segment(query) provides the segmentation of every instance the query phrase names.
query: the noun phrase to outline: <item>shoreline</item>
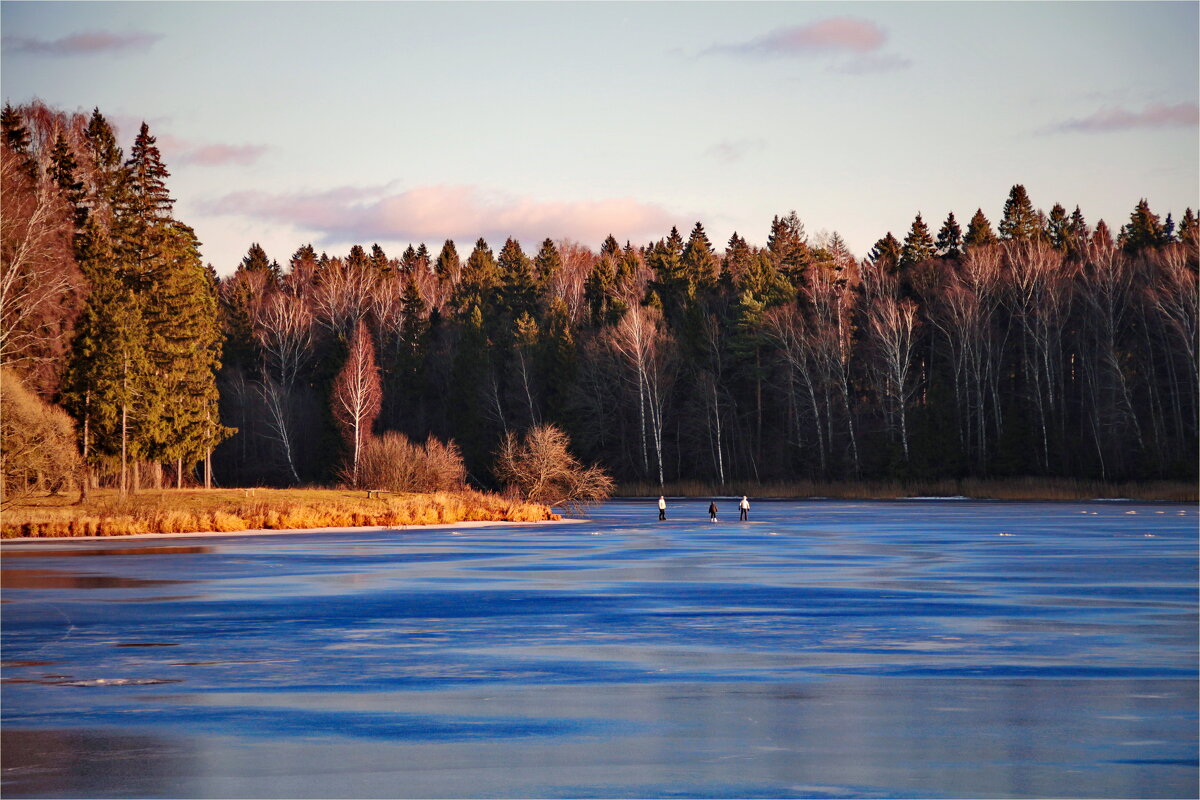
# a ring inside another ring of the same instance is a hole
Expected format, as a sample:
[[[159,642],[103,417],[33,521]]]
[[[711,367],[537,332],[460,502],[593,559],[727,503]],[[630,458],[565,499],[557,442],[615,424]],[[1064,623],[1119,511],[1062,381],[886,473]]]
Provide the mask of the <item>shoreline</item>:
[[[121,540],[170,539],[260,536],[313,533],[363,532],[429,530],[507,526],[535,526],[582,523],[586,520],[575,518],[563,518],[558,520],[545,520],[533,522],[515,521],[466,521],[455,523],[439,523],[392,526],[340,526],[311,528],[249,529],[238,531],[207,531],[180,533],[149,533],[100,536],[17,537],[0,540],[0,550],[9,543],[72,542],[95,542]]]

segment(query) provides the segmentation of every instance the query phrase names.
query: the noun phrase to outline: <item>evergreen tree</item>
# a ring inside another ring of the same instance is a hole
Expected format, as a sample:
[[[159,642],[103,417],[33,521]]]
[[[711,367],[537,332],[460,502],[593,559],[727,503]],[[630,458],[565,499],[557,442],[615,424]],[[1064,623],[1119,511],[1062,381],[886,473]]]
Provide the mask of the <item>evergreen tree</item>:
[[[938,234],[936,242],[937,254],[946,259],[957,259],[961,257],[963,240],[961,229],[955,218],[954,213],[950,212]]]
[[[78,162],[61,130],[56,137],[47,170],[48,177],[57,188],[71,208],[73,221],[77,231],[82,229],[87,219],[88,211],[83,181],[77,178]]]
[[[997,239],[989,221],[983,213],[981,209],[977,209],[969,223],[964,239],[964,246],[969,247],[995,244]]]
[[[246,256],[244,256],[238,269],[253,273],[262,273],[268,276],[272,283],[278,278],[278,265],[271,262],[263,248],[257,242],[251,244]]]
[[[1000,239],[1015,241],[1031,241],[1037,239],[1042,231],[1037,214],[1023,185],[1013,185],[1004,207],[1003,217],[999,226]]]
[[[534,271],[537,284],[540,290],[544,292],[549,288],[553,279],[562,270],[562,263],[560,254],[556,245],[550,238],[545,238],[534,260]]]
[[[1185,211],[1184,215],[1180,222],[1179,229],[1179,236],[1180,240],[1186,242],[1196,238],[1198,227],[1198,220],[1196,215],[1189,206]]]
[[[875,243],[867,257],[874,263],[881,266],[886,270],[893,272],[899,268],[903,247],[890,231],[886,235]]]
[[[1176,227],[1171,213],[1168,213],[1163,224],[1163,244],[1169,244],[1177,241],[1175,233]]]
[[[1145,249],[1154,248],[1165,243],[1164,229],[1157,214],[1152,213],[1147,202],[1144,198],[1139,201],[1131,215],[1129,223],[1122,228],[1117,241],[1128,253],[1133,254]]]
[[[141,432],[151,421],[153,399],[148,395],[154,372],[148,353],[149,337],[141,303],[136,294],[109,271],[96,272],[86,306],[77,325],[64,391],[64,403],[78,422],[82,454],[89,465],[99,464],[106,457],[118,457],[121,468],[120,490],[123,495],[129,489],[128,470],[129,461],[144,456]]]
[[[720,269],[720,265],[712,246],[701,223],[696,222],[681,256],[681,267],[687,284],[688,294],[692,296],[699,292],[707,291],[716,287]]]
[[[474,306],[485,307],[492,299],[493,292],[501,283],[500,271],[492,251],[484,239],[479,238],[461,271],[461,278],[454,292],[454,304],[460,311],[467,312]]]
[[[545,401],[544,406],[546,419],[570,429],[570,389],[575,385],[578,368],[578,361],[574,339],[572,335],[569,312],[565,301],[559,296],[551,300],[545,319],[545,332],[541,339],[537,371],[541,386],[545,387]]]
[[[17,158],[22,169],[35,184],[38,178],[38,169],[36,161],[31,150],[31,137],[25,125],[19,112],[6,103],[0,116],[0,127],[3,133],[3,142]]]
[[[501,251],[497,265],[502,282],[502,301],[505,311],[514,319],[535,309],[537,296],[537,284],[532,263],[516,240],[509,237]]]
[[[797,287],[801,283],[809,258],[805,228],[794,209],[785,217],[781,218],[777,216],[773,218],[767,243],[767,249],[774,261],[774,268]]]
[[[1071,238],[1069,230],[1070,221],[1063,206],[1059,203],[1055,203],[1049,215],[1047,225],[1047,232],[1049,240],[1052,246],[1065,252],[1069,250]]]
[[[900,254],[899,265],[901,269],[907,269],[932,258],[936,253],[936,247],[928,228],[923,221],[922,216],[918,213],[906,238]]]
[[[361,245],[356,244],[351,247],[345,263],[347,270],[354,273],[362,272],[368,268],[370,262],[365,250]]]
[[[382,247],[375,242],[372,246],[369,262],[371,269],[376,273],[380,275],[386,274],[390,269],[390,263]]]
[[[90,183],[87,189],[91,217],[101,217],[105,228],[109,225],[126,183],[127,176],[124,166],[124,155],[117,142],[111,126],[96,107],[85,130],[86,159],[91,163]]]
[[[417,248],[413,265],[414,270],[421,273],[428,273],[431,269],[431,259],[429,251],[424,243],[420,243]]]
[[[620,250],[620,245],[614,236],[610,233],[605,239],[600,248],[600,257],[607,256],[614,259]]]
[[[435,264],[435,270],[440,282],[457,283],[461,275],[461,266],[458,254],[453,240],[446,239]]]

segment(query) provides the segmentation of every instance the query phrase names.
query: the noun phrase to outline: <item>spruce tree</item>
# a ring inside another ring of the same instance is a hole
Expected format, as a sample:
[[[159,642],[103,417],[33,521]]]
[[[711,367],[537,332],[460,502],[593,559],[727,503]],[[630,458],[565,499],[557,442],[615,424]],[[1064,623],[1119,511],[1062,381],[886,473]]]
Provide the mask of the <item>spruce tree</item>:
[[[510,237],[506,241],[500,253],[497,265],[502,283],[502,304],[505,310],[514,320],[522,314],[530,313],[535,310],[537,295],[537,284],[532,263],[516,240]]]
[[[716,287],[720,271],[720,265],[712,246],[701,223],[696,222],[681,256],[681,266],[688,288],[689,295],[710,290]]]
[[[38,179],[38,166],[31,150],[31,137],[19,112],[9,104],[5,104],[3,111],[0,115],[0,127],[3,133],[3,142],[17,158],[22,170],[35,184]]]
[[[874,263],[883,267],[886,271],[893,272],[899,268],[903,247],[890,231],[886,235],[875,243],[868,255],[869,259]]]
[[[390,269],[390,263],[383,249],[377,242],[372,245],[369,261],[372,270],[376,273],[380,275],[386,274]]]
[[[936,247],[927,226],[923,221],[922,216],[918,213],[905,240],[901,253],[899,263],[900,269],[907,269],[932,258],[936,253]]]
[[[488,305],[493,298],[494,290],[501,284],[501,275],[492,251],[485,239],[479,238],[466,262],[461,268],[461,277],[454,293],[453,303],[461,312],[468,313],[472,307],[478,306],[481,310]]]
[[[962,233],[960,227],[955,218],[954,213],[950,212],[938,233],[936,244],[937,253],[943,258],[950,259],[957,259],[961,257],[962,251]]]
[[[461,263],[453,240],[446,239],[435,263],[435,271],[441,283],[457,283],[461,274]]]
[[[1181,241],[1187,242],[1196,238],[1198,229],[1198,220],[1196,215],[1190,207],[1187,207],[1180,222],[1179,229],[1179,237]]]
[[[1013,186],[1006,201],[1002,219],[999,226],[1000,239],[1012,241],[1032,241],[1038,238],[1042,231],[1037,214],[1023,185],[1018,184]]]
[[[1139,201],[1130,217],[1130,222],[1119,232],[1118,243],[1128,253],[1133,254],[1145,249],[1155,248],[1163,244],[1165,240],[1163,227],[1158,216],[1151,211],[1147,202],[1144,198]]]
[[[1050,212],[1046,227],[1049,240],[1052,246],[1057,249],[1065,252],[1069,250],[1070,244],[1069,219],[1063,206],[1056,202]]]
[[[543,292],[547,290],[554,278],[562,270],[562,263],[559,251],[552,239],[546,238],[543,242],[534,260],[534,272],[539,289]]]
[[[804,226],[794,209],[785,217],[781,218],[777,216],[773,218],[767,243],[767,249],[773,259],[776,270],[798,287],[809,259],[809,254]]]
[[[244,256],[238,268],[247,272],[266,274],[273,283],[278,277],[278,264],[274,265],[268,257],[265,250],[256,242],[251,244],[246,256]]]
[[[78,163],[63,133],[59,131],[56,137],[50,157],[50,163],[47,168],[47,176],[58,189],[72,210],[73,221],[77,232],[81,230],[86,222],[88,214],[84,182],[77,177]]]
[[[964,247],[970,247],[988,245],[997,243],[997,239],[989,221],[981,209],[977,209],[969,223],[964,239]]]

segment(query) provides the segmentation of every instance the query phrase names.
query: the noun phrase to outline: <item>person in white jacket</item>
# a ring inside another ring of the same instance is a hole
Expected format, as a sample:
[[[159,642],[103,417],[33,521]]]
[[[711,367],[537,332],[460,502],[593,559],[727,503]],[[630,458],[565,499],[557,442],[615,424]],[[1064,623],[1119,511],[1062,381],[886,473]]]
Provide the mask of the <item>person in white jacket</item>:
[[[664,496],[660,496],[658,502],[659,516],[659,520],[666,520],[666,502]]]
[[[743,497],[739,504],[740,514],[740,521],[748,521],[749,502],[746,496]]]

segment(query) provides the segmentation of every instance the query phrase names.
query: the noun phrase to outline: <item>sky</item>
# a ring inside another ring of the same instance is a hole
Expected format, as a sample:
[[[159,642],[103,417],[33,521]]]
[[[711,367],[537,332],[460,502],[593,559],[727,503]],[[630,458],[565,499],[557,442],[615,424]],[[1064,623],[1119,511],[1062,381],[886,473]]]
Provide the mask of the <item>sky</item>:
[[[772,217],[796,210],[811,238],[837,231],[860,258],[889,230],[902,240],[918,212],[935,232],[951,210],[963,227],[978,207],[997,225],[1011,185],[1023,183],[1035,205],[1048,211],[1055,201],[1118,229],[1142,197],[1162,216],[1200,205],[1200,4],[1139,2],[734,2],[440,2],[5,2],[0,3],[0,88],[5,102],[18,105],[36,98],[60,110],[105,113],[127,154],[141,121],[147,121],[168,166],[176,216],[196,229],[205,261],[228,275],[255,241],[282,264],[305,242],[334,255],[377,242],[393,257],[411,243],[426,242],[434,254],[451,237],[463,255],[481,235],[497,250],[512,235],[531,253],[544,238],[571,238],[595,249],[608,233],[637,246],[701,222],[719,251],[735,230],[754,244],[765,244]]]

